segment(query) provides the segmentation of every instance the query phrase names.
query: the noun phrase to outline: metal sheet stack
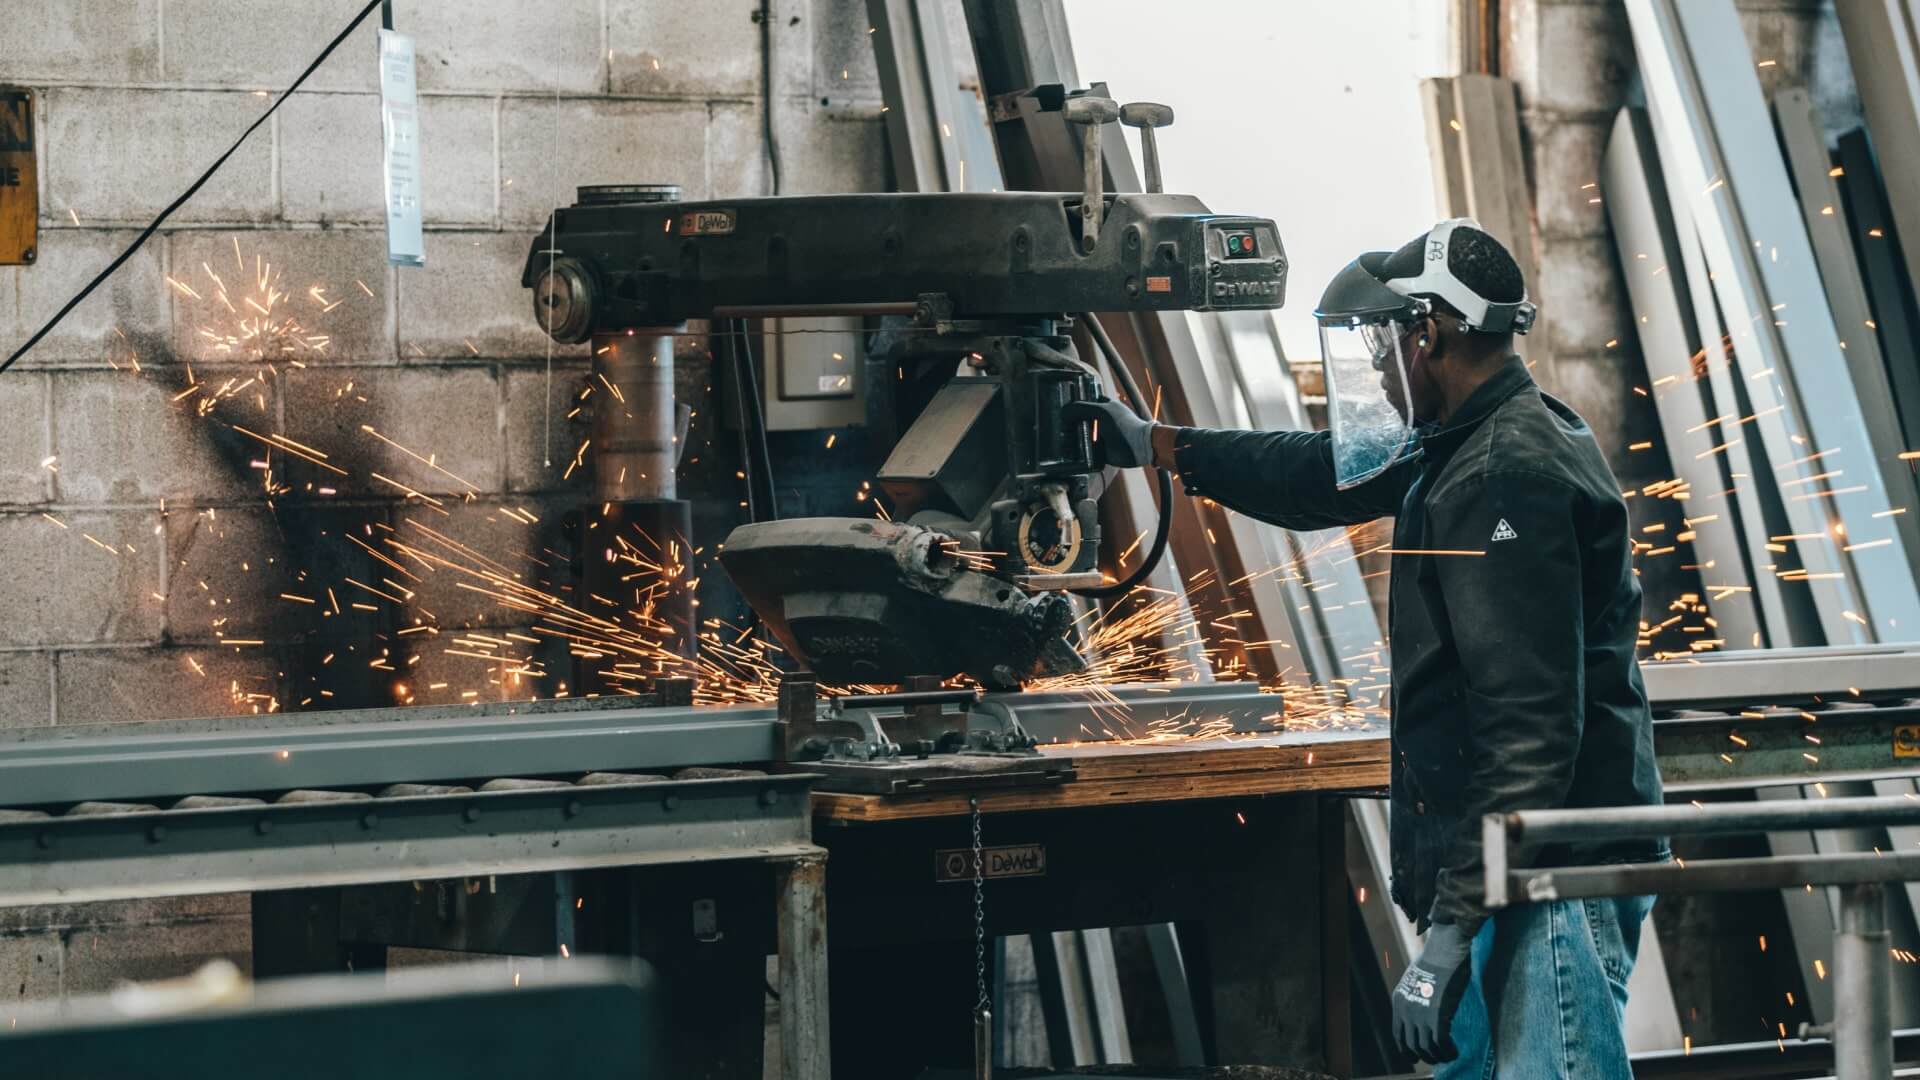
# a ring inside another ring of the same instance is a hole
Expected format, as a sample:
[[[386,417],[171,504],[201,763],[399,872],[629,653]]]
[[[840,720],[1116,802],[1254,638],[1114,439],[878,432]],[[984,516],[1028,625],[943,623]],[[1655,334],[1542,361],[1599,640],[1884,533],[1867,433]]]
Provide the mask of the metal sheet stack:
[[[1836,6],[1861,87],[1873,147],[1887,168],[1875,170],[1866,133],[1844,136],[1837,159],[1804,90],[1788,89],[1766,101],[1732,0],[1627,0],[1648,108],[1621,110],[1605,155],[1603,186],[1668,452],[1686,492],[1686,518],[1709,603],[1727,649],[1912,640],[1920,631],[1920,494],[1910,449],[1920,445],[1920,367],[1916,369],[1912,278],[1920,250],[1920,74],[1916,66],[1914,0],[1839,0]],[[1905,215],[1913,241],[1902,258],[1896,232]]]

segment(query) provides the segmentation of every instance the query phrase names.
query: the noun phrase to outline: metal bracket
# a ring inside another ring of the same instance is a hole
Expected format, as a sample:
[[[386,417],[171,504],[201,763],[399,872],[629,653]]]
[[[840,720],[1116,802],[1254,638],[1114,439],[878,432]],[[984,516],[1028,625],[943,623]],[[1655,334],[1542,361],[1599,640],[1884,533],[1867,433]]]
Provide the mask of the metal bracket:
[[[910,679],[907,689],[897,693],[850,695],[828,699],[822,716],[817,683],[810,677],[794,674],[782,681],[778,713],[784,730],[783,746],[785,760],[847,764],[894,764],[911,759],[926,760],[936,754],[999,755],[1027,758],[1037,755],[1036,740],[1005,712],[980,710],[981,691],[974,688],[942,688],[937,679]]]

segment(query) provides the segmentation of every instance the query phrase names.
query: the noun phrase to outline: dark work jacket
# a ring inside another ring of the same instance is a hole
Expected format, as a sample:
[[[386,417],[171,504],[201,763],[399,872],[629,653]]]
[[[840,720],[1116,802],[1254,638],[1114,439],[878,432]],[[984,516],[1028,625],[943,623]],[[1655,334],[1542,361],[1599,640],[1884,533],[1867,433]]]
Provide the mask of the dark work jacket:
[[[1522,809],[1660,804],[1662,798],[1647,701],[1635,656],[1643,596],[1631,564],[1630,522],[1623,497],[1588,427],[1569,407],[1540,391],[1516,357],[1469,396],[1447,424],[1424,435],[1421,454],[1346,492],[1335,488],[1329,433],[1179,430],[1176,463],[1189,491],[1251,517],[1297,531],[1344,527],[1396,514],[1390,580],[1392,897],[1411,919],[1463,924],[1469,934],[1484,922],[1481,815]],[[1513,853],[1515,867],[1660,859],[1668,852],[1663,840],[1525,848]]]

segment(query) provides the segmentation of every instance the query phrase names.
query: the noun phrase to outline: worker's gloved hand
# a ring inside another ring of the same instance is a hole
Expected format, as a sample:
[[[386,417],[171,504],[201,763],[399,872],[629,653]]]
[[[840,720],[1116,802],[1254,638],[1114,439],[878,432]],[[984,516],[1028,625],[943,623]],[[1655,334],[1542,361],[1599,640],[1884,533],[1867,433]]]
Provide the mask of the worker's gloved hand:
[[[1452,1021],[1471,974],[1470,952],[1471,938],[1455,923],[1434,923],[1430,929],[1421,955],[1410,965],[1392,993],[1391,1004],[1394,1039],[1402,1049],[1416,1059],[1432,1064],[1453,1060],[1459,1054],[1449,1034]]]
[[[1105,399],[1072,402],[1065,406],[1063,416],[1070,421],[1097,421],[1097,448],[1103,456],[1106,464],[1118,467],[1142,467],[1152,464],[1151,432],[1156,425],[1140,417],[1124,403]]]

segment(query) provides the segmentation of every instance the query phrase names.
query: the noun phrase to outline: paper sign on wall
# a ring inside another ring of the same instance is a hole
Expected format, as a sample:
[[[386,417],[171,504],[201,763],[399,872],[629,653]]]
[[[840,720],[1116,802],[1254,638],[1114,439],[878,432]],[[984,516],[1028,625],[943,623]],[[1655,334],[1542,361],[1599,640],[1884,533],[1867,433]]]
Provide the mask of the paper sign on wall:
[[[382,118],[384,145],[383,166],[390,264],[408,266],[425,266],[421,197],[421,166],[413,41],[409,36],[387,29],[379,30]]]

